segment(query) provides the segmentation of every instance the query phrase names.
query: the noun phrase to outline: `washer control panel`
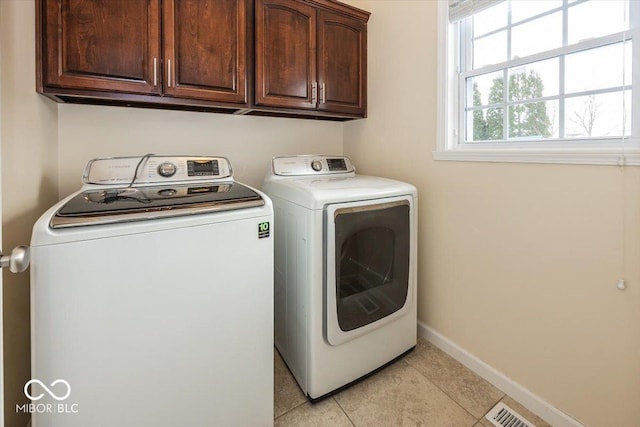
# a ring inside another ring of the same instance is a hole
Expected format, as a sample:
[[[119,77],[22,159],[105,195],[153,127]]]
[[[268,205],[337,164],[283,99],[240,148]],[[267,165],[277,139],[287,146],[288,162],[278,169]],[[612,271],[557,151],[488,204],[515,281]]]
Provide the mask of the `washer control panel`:
[[[128,185],[135,179],[134,184],[153,184],[173,182],[193,181],[232,180],[232,170],[229,161],[225,157],[183,156],[161,156],[150,155],[142,156],[92,159],[86,166],[83,178],[84,184],[99,184],[110,185],[121,184]]]
[[[272,159],[272,171],[274,175],[285,176],[298,176],[353,173],[355,168],[349,158],[345,156],[315,155],[301,155],[297,156],[276,157]]]

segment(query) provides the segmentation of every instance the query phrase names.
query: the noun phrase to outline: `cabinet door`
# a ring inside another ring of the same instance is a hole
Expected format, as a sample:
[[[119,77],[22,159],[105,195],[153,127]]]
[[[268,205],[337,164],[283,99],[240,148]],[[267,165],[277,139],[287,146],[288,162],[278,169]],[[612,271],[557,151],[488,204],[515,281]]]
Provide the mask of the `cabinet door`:
[[[320,11],[318,23],[318,53],[319,69],[318,73],[319,93],[319,110],[345,113],[364,116],[366,112],[366,66],[367,62],[366,53],[366,25],[363,21],[325,11]]]
[[[159,23],[160,15],[159,0],[46,0],[43,5],[45,31],[44,56],[43,60],[44,84],[68,88],[149,94],[160,93],[158,70],[160,49],[160,32]]]
[[[177,97],[236,103],[247,103],[247,13],[246,0],[164,0],[163,10],[164,28],[164,88],[165,94]]]
[[[300,2],[288,0],[256,0],[256,105],[295,108],[316,108],[316,98],[314,89],[316,82],[316,8]]]

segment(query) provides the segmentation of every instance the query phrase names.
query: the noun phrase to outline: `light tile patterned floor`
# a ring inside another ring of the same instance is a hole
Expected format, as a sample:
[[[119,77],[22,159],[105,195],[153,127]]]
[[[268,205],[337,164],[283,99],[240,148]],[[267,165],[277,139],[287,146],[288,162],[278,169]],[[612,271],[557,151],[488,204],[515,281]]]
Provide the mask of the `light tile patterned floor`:
[[[275,356],[275,427],[342,427],[380,427],[403,426],[438,427],[495,427],[482,417],[497,403],[501,400],[538,427],[551,427],[542,420],[439,349],[420,337],[416,349],[404,358],[374,375],[329,398],[315,404],[308,402],[277,352]]]

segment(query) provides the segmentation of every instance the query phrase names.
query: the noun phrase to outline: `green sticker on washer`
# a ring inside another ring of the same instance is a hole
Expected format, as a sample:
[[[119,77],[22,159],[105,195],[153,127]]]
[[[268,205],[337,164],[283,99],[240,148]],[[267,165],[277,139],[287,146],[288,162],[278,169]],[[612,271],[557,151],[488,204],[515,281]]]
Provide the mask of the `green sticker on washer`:
[[[263,222],[258,224],[258,238],[266,238],[270,236],[270,223],[268,222]]]

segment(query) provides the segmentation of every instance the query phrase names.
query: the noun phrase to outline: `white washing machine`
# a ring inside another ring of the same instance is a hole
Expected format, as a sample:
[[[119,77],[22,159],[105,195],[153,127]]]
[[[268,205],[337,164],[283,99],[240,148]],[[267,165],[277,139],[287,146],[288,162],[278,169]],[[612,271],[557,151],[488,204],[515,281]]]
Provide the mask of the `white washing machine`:
[[[275,344],[303,391],[312,400],[320,399],[374,371],[415,348],[417,335],[416,301],[417,191],[413,185],[385,178],[357,175],[350,160],[343,156],[292,156],[274,158],[262,189],[273,201],[276,226],[275,247]]]
[[[31,245],[31,302],[32,380],[24,387],[33,404],[23,409],[31,413],[33,427],[139,426],[265,426],[273,424],[273,211],[270,199],[258,191],[234,181],[229,160],[219,157],[146,156],[141,157],[97,159],[87,165],[82,189],[48,210],[35,225]]]

